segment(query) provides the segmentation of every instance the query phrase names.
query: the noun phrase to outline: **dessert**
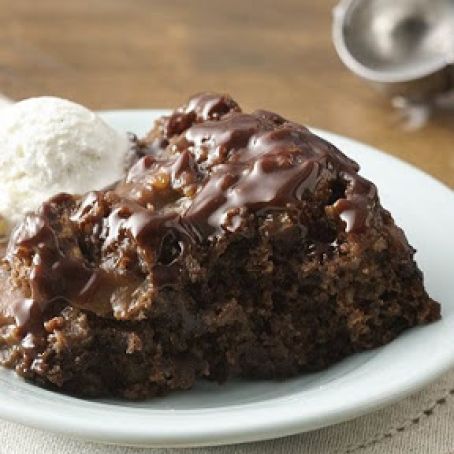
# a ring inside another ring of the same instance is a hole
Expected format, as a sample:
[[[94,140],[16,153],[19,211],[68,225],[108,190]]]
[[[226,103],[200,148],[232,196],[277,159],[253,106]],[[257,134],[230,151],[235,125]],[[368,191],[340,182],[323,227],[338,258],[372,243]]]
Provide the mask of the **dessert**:
[[[0,278],[0,311],[0,358],[3,364],[35,383],[83,396],[115,395],[135,400],[191,387],[199,377],[222,382],[231,377],[278,379],[321,369],[352,353],[387,344],[406,328],[438,320],[441,307],[426,294],[421,273],[413,259],[414,251],[389,213],[381,206],[375,185],[358,174],[360,166],[306,128],[268,111],[245,114],[230,96],[204,93],[195,96],[171,114],[160,118],[146,138],[136,141],[137,158],[124,179],[106,189],[79,195],[60,193],[45,201],[37,211],[27,214],[11,236]]]
[[[94,189],[101,189],[114,181],[123,177],[128,163],[129,143],[126,134],[121,135],[107,125],[99,116],[82,106],[67,100],[53,97],[38,97],[24,100],[0,110],[0,221],[0,234],[7,234],[14,224],[21,219],[25,212],[36,209],[47,198],[59,192],[81,193]]]

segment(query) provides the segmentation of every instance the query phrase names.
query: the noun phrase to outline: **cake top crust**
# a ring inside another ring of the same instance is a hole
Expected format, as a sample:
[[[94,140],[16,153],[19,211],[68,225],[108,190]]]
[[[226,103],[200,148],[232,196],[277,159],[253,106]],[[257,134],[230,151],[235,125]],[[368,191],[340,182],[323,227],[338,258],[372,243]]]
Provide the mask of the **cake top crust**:
[[[305,234],[311,216],[329,215],[337,219],[346,234],[357,235],[365,232],[370,225],[378,201],[375,185],[358,175],[359,166],[330,144],[305,128],[274,113],[261,110],[249,114],[243,113],[237,103],[227,95],[204,93],[195,96],[168,116],[161,117],[146,138],[135,141],[138,157],[123,180],[102,191],[79,195],[59,194],[44,203],[36,213],[30,213],[16,229],[10,240],[4,266],[9,271],[20,262],[28,281],[20,297],[10,305],[17,325],[29,330],[37,313],[43,314],[53,303],[60,301],[90,310],[98,315],[122,319],[145,318],[147,306],[161,288],[177,284],[184,276],[185,259],[190,255],[236,237],[247,237],[256,232],[260,222],[283,214]],[[308,204],[317,200],[318,209],[308,214]],[[139,290],[147,295],[148,301],[137,302]]]

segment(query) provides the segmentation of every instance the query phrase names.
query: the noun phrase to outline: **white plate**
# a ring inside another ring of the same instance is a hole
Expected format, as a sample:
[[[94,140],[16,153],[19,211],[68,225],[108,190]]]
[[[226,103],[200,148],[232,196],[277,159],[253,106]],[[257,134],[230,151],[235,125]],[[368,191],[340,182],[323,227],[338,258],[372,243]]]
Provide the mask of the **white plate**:
[[[115,400],[83,400],[41,389],[18,378],[10,371],[0,369],[0,417],[39,428],[101,442],[141,446],[187,446],[225,444],[272,438],[315,429],[359,416],[395,401],[421,388],[454,365],[454,196],[452,191],[422,172],[373,148],[334,134],[317,131],[362,165],[362,173],[378,185],[383,205],[391,210],[397,221],[405,230],[411,243],[418,249],[417,260],[424,272],[429,293],[443,304],[443,320],[426,327],[410,330],[385,347],[351,357],[322,372],[303,376],[282,382],[252,381],[238,381],[222,385],[200,382],[193,390],[138,403]],[[116,128],[143,134],[161,111],[115,111],[102,114]]]

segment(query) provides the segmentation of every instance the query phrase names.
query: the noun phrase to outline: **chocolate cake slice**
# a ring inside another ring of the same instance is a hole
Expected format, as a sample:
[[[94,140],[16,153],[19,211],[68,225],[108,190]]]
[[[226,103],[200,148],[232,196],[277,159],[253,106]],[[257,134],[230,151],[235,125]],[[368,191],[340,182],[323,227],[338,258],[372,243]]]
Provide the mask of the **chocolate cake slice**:
[[[231,377],[279,379],[326,367],[349,354],[387,344],[406,328],[438,320],[441,307],[424,291],[422,275],[413,259],[414,251],[379,200],[375,186],[358,174],[360,166],[306,128],[268,111],[245,114],[229,96],[207,93],[193,96],[186,105],[159,119],[147,137],[136,142],[138,157],[124,180],[105,190],[81,195],[59,194],[28,215],[12,234],[3,264],[0,279],[0,361],[34,383],[85,396],[113,395],[136,399],[191,387],[199,377],[221,382]]]

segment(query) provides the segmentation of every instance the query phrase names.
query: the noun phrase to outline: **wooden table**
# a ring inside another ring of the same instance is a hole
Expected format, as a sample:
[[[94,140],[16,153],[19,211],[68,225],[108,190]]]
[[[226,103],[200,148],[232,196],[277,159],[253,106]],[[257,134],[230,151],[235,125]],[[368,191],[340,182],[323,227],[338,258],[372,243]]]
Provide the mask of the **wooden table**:
[[[230,92],[246,110],[261,107],[279,112],[295,120],[337,132],[367,142],[417,165],[454,188],[454,114],[437,114],[427,126],[415,132],[404,132],[388,102],[348,71],[339,61],[331,43],[331,10],[336,0],[231,0],[227,1],[193,0],[168,1],[164,0],[0,0],[0,91],[16,99],[37,95],[50,94],[71,98],[96,109],[119,108],[173,107],[195,91],[210,90]]]

